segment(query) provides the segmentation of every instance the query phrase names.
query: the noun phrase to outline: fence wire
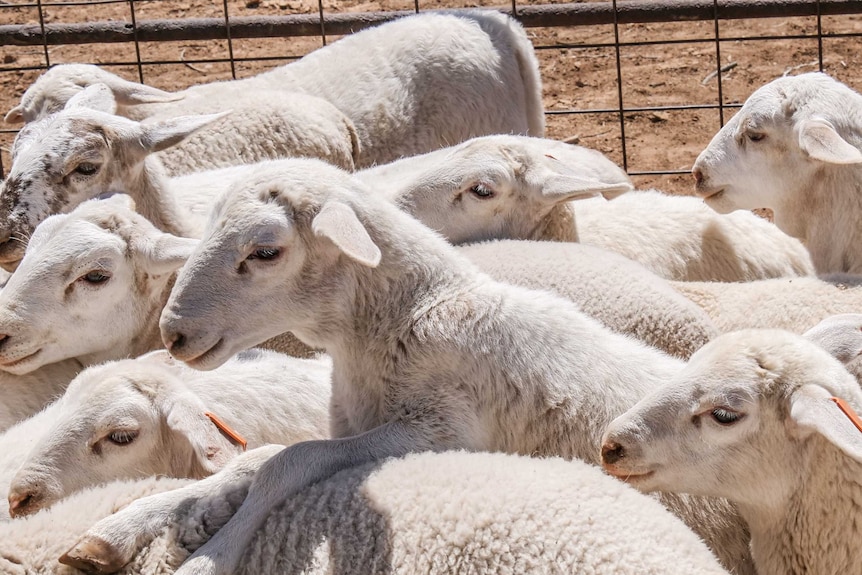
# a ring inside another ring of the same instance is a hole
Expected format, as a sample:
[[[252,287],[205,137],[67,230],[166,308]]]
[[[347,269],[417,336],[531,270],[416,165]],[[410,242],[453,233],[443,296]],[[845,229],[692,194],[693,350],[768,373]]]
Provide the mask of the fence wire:
[[[492,8],[514,15],[528,30],[541,63],[549,137],[572,140],[604,151],[644,183],[671,185],[683,181],[695,156],[754,88],[782,74],[822,70],[859,89],[862,60],[862,0],[607,0],[562,4],[508,0],[465,1],[461,0],[33,0],[0,1],[0,89],[0,111],[5,112],[17,103],[22,92],[40,72],[59,62],[95,62],[129,78],[173,90],[206,81],[244,77],[293,60],[348,33],[404,15],[434,9],[475,7]],[[0,129],[0,177],[9,163],[8,149],[17,129],[7,124]]]

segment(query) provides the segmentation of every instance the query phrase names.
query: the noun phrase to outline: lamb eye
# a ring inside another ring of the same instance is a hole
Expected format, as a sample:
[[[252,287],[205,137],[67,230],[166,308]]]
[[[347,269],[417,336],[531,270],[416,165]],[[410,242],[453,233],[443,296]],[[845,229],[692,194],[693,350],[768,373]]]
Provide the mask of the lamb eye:
[[[108,440],[113,443],[117,445],[125,445],[130,443],[135,440],[138,435],[138,431],[130,430],[123,430],[119,431],[115,431],[108,435]]]
[[[104,271],[98,270],[93,270],[82,276],[79,279],[87,283],[92,284],[100,284],[105,282],[109,280],[111,276],[110,274]]]
[[[748,132],[746,135],[749,141],[754,142],[758,142],[764,139],[765,138],[765,134],[756,132]]]
[[[259,259],[260,260],[272,260],[276,258],[281,254],[280,249],[272,247],[261,247],[253,251],[246,259],[251,260]]]
[[[743,416],[742,414],[723,408],[714,408],[710,414],[716,422],[722,425],[730,425],[740,420]]]
[[[484,199],[490,198],[494,196],[494,192],[489,188],[481,184],[477,184],[470,188],[470,192],[475,196]]]
[[[85,162],[78,165],[74,170],[74,172],[85,176],[89,176],[95,174],[98,170],[100,166],[86,162]]]

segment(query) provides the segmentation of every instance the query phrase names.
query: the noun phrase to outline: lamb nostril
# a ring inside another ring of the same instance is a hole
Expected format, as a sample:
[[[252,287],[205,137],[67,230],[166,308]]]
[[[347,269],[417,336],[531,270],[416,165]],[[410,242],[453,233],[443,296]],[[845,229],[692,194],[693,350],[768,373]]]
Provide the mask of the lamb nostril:
[[[614,442],[609,442],[602,445],[601,455],[604,464],[613,464],[625,457],[625,450],[623,446]]]
[[[181,349],[186,343],[186,336],[181,333],[175,333],[170,336],[170,341],[166,346],[169,352]]]
[[[8,343],[9,339],[10,339],[8,335],[4,334],[0,334],[0,349],[1,349]]]
[[[704,179],[704,175],[701,169],[697,168],[693,168],[692,173],[694,177],[695,181],[696,184],[700,184],[702,183]]]
[[[29,514],[33,512],[32,505],[38,501],[38,497],[35,493],[25,492],[18,494],[10,494],[8,499],[9,503],[9,512],[12,517],[17,517]]]

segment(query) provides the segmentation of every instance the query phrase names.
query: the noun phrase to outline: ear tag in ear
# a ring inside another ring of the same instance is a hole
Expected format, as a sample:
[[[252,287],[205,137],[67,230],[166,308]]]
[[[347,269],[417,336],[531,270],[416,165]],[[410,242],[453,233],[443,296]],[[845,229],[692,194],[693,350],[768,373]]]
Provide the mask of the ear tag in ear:
[[[209,418],[216,427],[232,441],[236,444],[241,446],[244,452],[247,449],[247,442],[241,435],[226,424],[214,414],[210,412],[205,412],[204,415]]]
[[[862,420],[850,406],[843,399],[836,397],[832,397],[830,398],[838,407],[850,420],[859,431],[862,432]]]

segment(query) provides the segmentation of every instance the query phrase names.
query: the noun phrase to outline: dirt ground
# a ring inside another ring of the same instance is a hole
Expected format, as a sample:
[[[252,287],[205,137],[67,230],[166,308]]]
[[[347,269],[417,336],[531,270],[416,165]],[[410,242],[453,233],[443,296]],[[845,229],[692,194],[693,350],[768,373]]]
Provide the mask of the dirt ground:
[[[613,26],[534,28],[528,30],[540,60],[549,137],[560,139],[578,136],[582,144],[601,150],[622,165],[622,145]],[[718,80],[706,77],[717,68],[714,22],[684,22],[680,23],[624,25],[619,28],[623,102],[625,108],[718,103]],[[816,17],[728,21],[719,22],[721,65],[735,65],[721,77],[725,105],[741,104],[755,88],[783,74],[817,70],[818,46],[816,38],[790,39],[786,37],[817,34]],[[629,173],[686,170],[721,125],[718,110],[631,111],[624,114],[627,169]],[[145,81],[161,88],[178,89],[186,85],[231,77],[230,62],[205,62],[229,57],[227,40],[139,44]],[[862,89],[862,38],[834,36],[862,32],[862,15],[822,18],[824,70],[858,90]],[[232,44],[238,78],[251,75],[301,56],[323,45],[320,37],[234,40]],[[46,63],[42,47],[0,47],[0,112],[11,108]],[[161,18],[225,17],[224,0],[135,0],[134,7],[137,20]],[[111,64],[137,62],[134,43],[50,46],[49,62],[84,62]],[[45,22],[131,21],[129,3],[125,0],[109,3],[101,2],[86,6],[51,6],[43,8]],[[318,13],[318,0],[227,0],[228,16]],[[326,13],[353,11],[414,10],[414,0],[323,0],[322,5]],[[0,24],[39,24],[38,8],[15,5],[36,3],[29,0],[0,0]],[[690,176],[639,175],[634,178],[640,187],[656,187],[674,193],[688,193],[691,187]],[[485,6],[512,7],[508,1],[419,0],[420,9]],[[0,138],[2,166],[9,167],[8,147],[14,135],[13,126],[4,125]],[[112,65],[111,70],[137,81],[138,70],[135,65]],[[626,42],[675,42],[631,47]],[[549,3],[520,1],[518,5]],[[573,111],[594,111],[586,114],[565,113]],[[735,110],[727,109],[725,121]],[[327,36],[328,44],[338,37]]]

